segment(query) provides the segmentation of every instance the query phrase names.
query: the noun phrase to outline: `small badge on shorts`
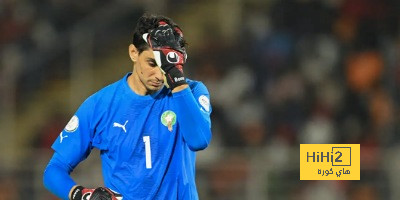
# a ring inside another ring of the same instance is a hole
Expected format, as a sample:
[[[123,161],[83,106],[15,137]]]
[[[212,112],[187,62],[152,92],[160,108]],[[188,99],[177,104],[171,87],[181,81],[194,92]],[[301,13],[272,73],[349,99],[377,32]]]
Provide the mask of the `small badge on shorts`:
[[[163,113],[161,116],[161,121],[164,126],[167,126],[169,131],[171,132],[173,129],[173,125],[175,125],[176,121],[176,115],[173,111],[169,110],[168,110],[164,112]]]

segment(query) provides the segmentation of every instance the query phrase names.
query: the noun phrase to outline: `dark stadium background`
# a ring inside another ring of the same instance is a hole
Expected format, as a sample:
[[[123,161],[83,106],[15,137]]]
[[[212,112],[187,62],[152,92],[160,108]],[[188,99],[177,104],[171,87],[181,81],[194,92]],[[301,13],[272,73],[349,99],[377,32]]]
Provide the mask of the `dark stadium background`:
[[[400,199],[400,94],[399,90],[400,78],[400,1],[394,0],[150,0],[84,0],[0,0],[0,199],[56,199],[42,186],[42,172],[52,153],[50,146],[83,100],[95,91],[121,78],[132,67],[127,52],[136,19],[145,11],[171,16],[183,28],[188,44],[188,62],[184,69],[189,78],[202,80],[209,88],[213,107],[212,119],[213,139],[208,149],[198,154],[197,180],[200,199],[236,200],[249,199],[359,200]],[[299,147],[300,143],[361,143],[361,181],[299,181]],[[94,151],[88,160],[78,166],[72,175],[78,182],[87,186],[101,186],[101,169],[98,157],[99,151]]]

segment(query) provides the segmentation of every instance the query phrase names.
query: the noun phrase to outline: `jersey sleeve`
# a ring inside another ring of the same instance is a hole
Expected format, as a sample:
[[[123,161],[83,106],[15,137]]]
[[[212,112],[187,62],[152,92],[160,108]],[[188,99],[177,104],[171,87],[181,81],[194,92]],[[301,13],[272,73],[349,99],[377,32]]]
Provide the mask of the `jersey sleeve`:
[[[207,122],[209,126],[210,129],[211,127],[211,122],[210,115],[212,111],[212,107],[210,101],[210,96],[208,91],[206,87],[202,82],[198,82],[194,88],[192,90],[193,95],[196,102],[197,102],[198,108],[201,112],[203,116],[203,117]]]
[[[72,170],[72,169],[69,165],[64,162],[64,158],[59,154],[56,151],[45,169],[43,176],[43,183],[45,187],[46,188],[58,197],[62,199],[68,200],[69,193],[72,187],[76,184],[72,178],[69,175]]]
[[[94,129],[92,125],[93,124],[92,117],[94,110],[94,99],[90,97],[85,100],[67,124],[53,144],[52,148],[65,159],[66,164],[74,168],[83,160],[88,156],[92,148],[92,142],[94,134]]]
[[[184,141],[185,141],[190,149],[194,151],[205,149],[208,145],[211,139],[211,125],[210,114],[212,110],[211,105],[209,99],[209,94],[204,84],[200,82],[196,82],[195,86],[191,88],[187,88],[181,91],[177,92],[173,94],[175,111],[177,111],[177,120],[183,136]]]

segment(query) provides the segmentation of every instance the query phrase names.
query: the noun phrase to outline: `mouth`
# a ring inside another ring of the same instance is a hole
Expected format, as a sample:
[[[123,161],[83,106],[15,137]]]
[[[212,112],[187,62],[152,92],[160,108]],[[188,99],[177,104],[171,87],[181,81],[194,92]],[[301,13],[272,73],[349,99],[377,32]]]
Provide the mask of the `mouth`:
[[[150,85],[154,87],[159,87],[163,85],[163,82],[150,82]]]

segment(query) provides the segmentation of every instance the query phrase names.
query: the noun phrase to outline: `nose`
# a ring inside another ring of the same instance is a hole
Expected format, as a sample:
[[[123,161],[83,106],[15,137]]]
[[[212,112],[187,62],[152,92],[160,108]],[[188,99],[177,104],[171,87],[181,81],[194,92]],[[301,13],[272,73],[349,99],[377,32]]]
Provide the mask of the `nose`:
[[[160,81],[163,82],[164,78],[164,74],[162,72],[160,67],[157,67],[157,69],[155,73],[155,78],[158,80],[156,81]]]

